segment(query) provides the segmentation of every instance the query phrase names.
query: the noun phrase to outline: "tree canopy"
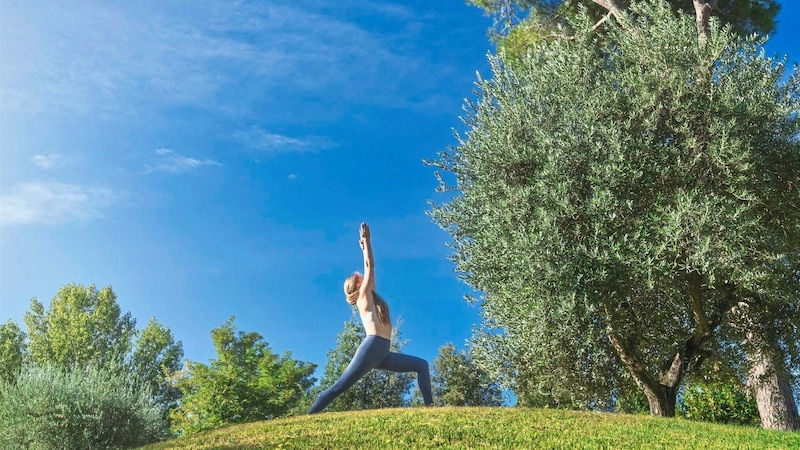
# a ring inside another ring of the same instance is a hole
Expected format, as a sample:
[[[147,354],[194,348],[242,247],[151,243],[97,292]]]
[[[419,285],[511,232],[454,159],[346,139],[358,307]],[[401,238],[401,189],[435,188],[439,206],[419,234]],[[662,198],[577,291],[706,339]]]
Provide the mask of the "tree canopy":
[[[592,21],[591,29],[596,29],[613,16],[617,21],[623,19],[625,10],[634,2],[626,0],[468,0],[468,2],[482,9],[486,15],[494,17],[494,24],[489,34],[507,53],[518,55],[525,53],[526,49],[540,40],[553,38],[565,32],[569,33],[581,31],[571,29],[575,15],[584,11]],[[776,0],[664,0],[674,12],[681,12],[695,17],[698,28],[706,27],[710,17],[714,16],[724,24],[729,24],[734,32],[743,36],[754,33],[765,35],[774,32],[780,7]]]
[[[16,377],[23,365],[23,358],[26,351],[25,334],[14,321],[10,320],[4,324],[0,325],[0,383],[13,381]]]
[[[116,295],[110,286],[98,290],[94,285],[86,287],[75,284],[69,284],[60,288],[47,309],[35,298],[31,300],[30,311],[25,313],[24,321],[28,329],[29,356],[32,363],[48,363],[67,368],[74,366],[83,367],[90,365],[105,367],[122,365],[131,349],[135,328],[135,322],[130,313],[121,314],[121,310],[116,300]]]
[[[183,355],[181,342],[176,343],[170,329],[160,324],[155,318],[151,318],[146,327],[135,332],[133,351],[129,356],[127,364],[132,372],[145,382],[153,394],[155,402],[162,407],[165,411],[175,407],[180,396],[180,391],[166,380],[181,368]]]

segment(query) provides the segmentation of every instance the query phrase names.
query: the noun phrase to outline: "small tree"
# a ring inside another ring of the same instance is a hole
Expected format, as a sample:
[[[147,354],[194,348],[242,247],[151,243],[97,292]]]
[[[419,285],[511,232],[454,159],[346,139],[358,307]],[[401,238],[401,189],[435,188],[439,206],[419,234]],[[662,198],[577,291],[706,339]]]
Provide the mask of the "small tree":
[[[5,382],[9,383],[13,382],[23,365],[23,357],[25,353],[25,334],[14,321],[10,320],[4,324],[0,325],[0,382]]]
[[[379,370],[372,370],[349,389],[337,397],[328,407],[328,411],[343,411],[407,406],[409,402],[408,396],[413,382],[413,374],[401,373]],[[319,385],[314,391],[314,397],[334,384],[349,364],[358,347],[365,338],[365,333],[355,310],[349,321],[345,322],[343,330],[338,334],[336,347],[329,351],[324,375]],[[399,329],[402,322],[398,320],[392,331],[391,351],[400,352],[405,342],[401,341]]]
[[[128,359],[129,370],[145,383],[153,394],[155,402],[161,407],[165,414],[171,409],[175,407],[180,397],[180,391],[173,384],[168,381],[170,376],[180,370],[183,351],[180,342],[176,343],[170,329],[163,326],[152,317],[144,329],[136,331],[134,341],[133,350]]]
[[[458,352],[456,348],[451,342],[439,348],[439,353],[433,363],[432,372],[432,378],[435,403],[440,406],[499,406],[503,403],[502,390],[498,380],[491,378],[488,373],[477,366],[465,351]]]
[[[268,344],[262,340],[262,336],[254,332],[237,332],[231,316],[220,328],[213,329],[211,333],[218,357],[211,361],[209,365],[187,361],[185,369],[173,377],[174,385],[184,394],[179,406],[171,412],[172,430],[179,434],[188,434],[225,425],[263,420],[287,415],[303,398],[315,381],[312,376],[316,365],[292,359],[288,351],[282,356],[272,353]]]

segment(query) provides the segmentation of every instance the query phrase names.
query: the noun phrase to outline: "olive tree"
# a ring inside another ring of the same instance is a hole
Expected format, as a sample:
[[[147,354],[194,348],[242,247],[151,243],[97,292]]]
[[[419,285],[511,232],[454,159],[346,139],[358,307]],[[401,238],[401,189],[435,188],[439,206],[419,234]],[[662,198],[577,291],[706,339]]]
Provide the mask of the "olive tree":
[[[664,2],[633,2],[604,24],[604,33],[592,32],[597,22],[585,12],[569,18],[570,38],[541,40],[517,60],[490,57],[492,79],[478,78],[475,101],[466,103],[466,134],[457,134],[458,144],[428,163],[440,169],[441,189],[453,197],[431,209],[432,218],[453,236],[454,261],[464,280],[478,291],[485,319],[482,333],[476,334],[476,345],[485,348],[485,359],[498,372],[530,379],[526,383],[557,397],[579,396],[585,403],[614,397],[628,375],[644,393],[653,415],[674,416],[677,393],[685,376],[698,369],[725,324],[734,323],[753,331],[735,310],[745,304],[758,311],[770,311],[769,319],[793,324],[781,339],[750,339],[760,349],[796,352],[798,316],[774,316],[797,309],[798,259],[796,243],[800,241],[800,151],[798,122],[800,79],[796,72],[784,83],[785,63],[764,56],[762,39],[741,36],[709,19],[699,35],[696,19],[678,15]],[[563,382],[565,374],[585,389],[585,393]],[[773,365],[780,375],[788,372],[778,364]]]

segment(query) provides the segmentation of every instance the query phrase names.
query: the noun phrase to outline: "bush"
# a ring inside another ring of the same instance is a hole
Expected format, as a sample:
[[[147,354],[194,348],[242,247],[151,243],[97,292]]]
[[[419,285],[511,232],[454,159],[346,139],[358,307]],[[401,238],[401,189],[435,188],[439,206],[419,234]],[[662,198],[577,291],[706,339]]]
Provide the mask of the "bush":
[[[167,436],[168,426],[160,409],[151,402],[151,393],[131,376],[97,368],[76,369],[68,372],[50,365],[24,369],[15,383],[0,383],[0,448],[70,449],[127,448],[154,442]]]
[[[739,387],[728,383],[711,382],[707,383],[696,383],[689,386],[684,393],[682,400],[682,410],[686,418],[695,420],[740,425],[758,426],[760,422],[757,406],[755,400],[751,398]]]

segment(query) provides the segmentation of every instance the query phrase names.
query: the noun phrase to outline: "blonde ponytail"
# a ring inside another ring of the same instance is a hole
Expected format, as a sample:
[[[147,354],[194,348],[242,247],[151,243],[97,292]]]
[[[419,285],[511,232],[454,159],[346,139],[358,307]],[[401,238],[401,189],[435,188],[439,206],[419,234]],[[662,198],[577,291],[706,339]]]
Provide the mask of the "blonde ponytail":
[[[357,272],[347,278],[344,283],[344,293],[345,293],[347,302],[351,305],[355,305],[357,301],[359,292],[358,280],[361,278],[361,274]]]
[[[391,324],[388,305],[385,300],[381,297],[373,290],[373,296],[377,312],[378,317],[381,323],[385,325],[389,325]]]

